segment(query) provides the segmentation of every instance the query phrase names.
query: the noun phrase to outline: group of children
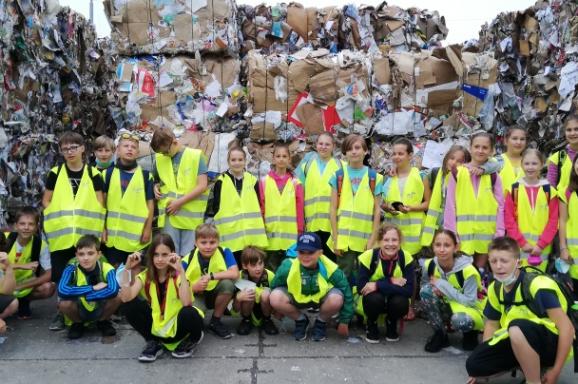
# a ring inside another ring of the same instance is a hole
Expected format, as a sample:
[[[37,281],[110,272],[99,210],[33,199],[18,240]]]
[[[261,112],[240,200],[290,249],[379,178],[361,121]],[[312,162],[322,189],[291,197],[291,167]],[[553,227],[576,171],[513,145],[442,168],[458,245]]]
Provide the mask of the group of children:
[[[365,321],[367,342],[376,343],[381,339],[378,324],[384,319],[386,341],[398,341],[400,320],[414,318],[413,306],[417,298],[434,331],[424,349],[434,353],[448,345],[448,330],[463,331],[463,349],[475,349],[486,318],[485,340],[497,330],[501,301],[492,300],[490,279],[500,280],[492,259],[492,250],[521,257],[520,265],[530,265],[546,271],[553,255],[552,245],[559,246],[558,273],[568,273],[577,293],[578,287],[578,207],[578,116],[569,116],[564,125],[568,147],[552,155],[546,164],[541,151],[526,148],[526,131],[515,126],[505,134],[506,152],[493,158],[494,137],[482,131],[471,136],[470,150],[455,144],[444,157],[441,168],[425,173],[412,166],[413,146],[407,138],[393,141],[393,168],[386,178],[365,164],[369,146],[361,136],[350,134],[341,145],[342,160],[334,158],[335,140],[330,133],[319,134],[313,151],[292,172],[290,149],[282,143],[274,147],[271,172],[259,179],[245,171],[246,155],[242,148],[231,148],[227,158],[230,169],[217,177],[210,194],[206,160],[200,150],[184,147],[169,129],[156,129],[149,146],[156,153],[153,172],[147,172],[138,165],[140,138],[126,131],[118,137],[115,151],[113,140],[100,137],[95,144],[96,168],[84,162],[84,137],[69,131],[60,138],[59,146],[65,162],[49,171],[43,195],[45,244],[37,234],[39,216],[34,210],[22,210],[16,218],[15,233],[7,235],[6,256],[0,259],[5,274],[0,283],[0,319],[18,311],[21,318],[30,317],[29,300],[50,297],[57,287],[59,313],[50,329],[62,329],[66,317],[70,338],[80,338],[87,323],[94,322],[105,337],[116,334],[109,317],[119,309],[148,343],[139,360],[152,362],[166,348],[176,357],[188,357],[202,338],[204,310],[213,310],[207,327],[225,340],[233,335],[221,319],[226,313],[239,313],[241,320],[236,333],[247,334],[257,325],[268,334],[279,333],[271,316],[287,316],[295,321],[294,338],[305,340],[310,321],[302,309],[318,311],[311,337],[315,341],[325,340],[328,321],[335,317],[340,335],[346,335],[355,313]],[[152,236],[155,210],[161,234]],[[543,165],[548,165],[547,179],[540,178]],[[511,284],[511,275],[502,282],[506,292]],[[558,308],[554,300],[547,301],[546,308]],[[426,258],[426,250],[432,250],[434,258]]]

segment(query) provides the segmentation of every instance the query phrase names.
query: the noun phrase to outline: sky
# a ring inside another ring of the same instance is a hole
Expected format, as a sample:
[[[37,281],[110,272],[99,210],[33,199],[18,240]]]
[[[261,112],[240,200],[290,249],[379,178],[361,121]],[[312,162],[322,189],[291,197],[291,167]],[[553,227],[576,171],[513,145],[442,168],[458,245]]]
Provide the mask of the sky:
[[[403,8],[415,7],[432,10],[437,10],[446,20],[446,24],[449,30],[449,34],[446,40],[447,44],[459,43],[477,37],[481,25],[494,19],[496,15],[502,12],[518,10],[524,10],[534,4],[535,0],[484,0],[480,1],[462,0],[390,0],[387,4],[399,6]],[[94,0],[94,15],[97,34],[102,37],[110,35],[110,28],[104,13],[102,0]],[[88,18],[90,0],[59,0],[61,5],[71,7]],[[349,3],[378,5],[381,1],[377,0],[370,1],[350,0],[315,0],[316,7],[321,7],[332,5],[344,5]],[[265,2],[261,0],[238,0],[237,4],[246,4],[255,5]],[[283,1],[265,1],[269,4],[275,4]],[[308,0],[301,3],[307,4]]]

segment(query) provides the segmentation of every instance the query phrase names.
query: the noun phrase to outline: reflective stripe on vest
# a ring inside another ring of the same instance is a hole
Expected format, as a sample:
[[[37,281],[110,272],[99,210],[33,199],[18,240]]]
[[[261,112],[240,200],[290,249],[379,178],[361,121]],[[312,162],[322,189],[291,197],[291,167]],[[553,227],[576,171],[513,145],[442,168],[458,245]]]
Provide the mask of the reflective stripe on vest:
[[[534,208],[532,208],[525,185],[520,183],[518,188],[517,197],[517,208],[516,206],[518,228],[528,243],[533,246],[536,246],[540,236],[543,232],[547,225],[549,220],[549,201],[542,186],[539,186]],[[544,261],[551,252],[551,245],[548,245],[542,252],[541,256]],[[550,186],[550,198],[556,198],[556,190]],[[521,252],[521,257],[527,259],[529,254],[525,252]]]
[[[347,168],[347,166],[343,166],[343,180],[338,212],[337,211],[338,223],[337,227],[338,232],[337,249],[341,250],[345,250],[349,249],[358,252],[362,252],[366,250],[368,240],[372,234],[373,226],[374,196],[370,188],[368,178],[368,169],[359,184],[357,192],[354,194]],[[381,175],[377,174],[376,185],[383,184],[383,179]]]
[[[44,209],[44,230],[48,239],[49,249],[52,252],[74,247],[79,238],[87,233],[100,237],[104,229],[105,209],[98,200],[87,166],[84,167],[82,177],[75,196],[67,174],[66,166],[62,165],[59,172],[58,166],[51,170],[58,175],[51,201],[48,207]],[[93,175],[97,175],[98,171],[93,167]]]
[[[161,180],[161,191],[162,196],[158,203],[159,213],[158,223],[159,227],[163,227],[166,219],[166,207],[170,200],[177,199],[191,192],[197,185],[198,172],[202,151],[186,147],[183,152],[176,177],[173,168],[171,157],[158,153],[155,155],[157,171]],[[200,196],[184,204],[179,211],[175,214],[168,216],[171,224],[174,228],[183,229],[194,229],[203,222],[208,199],[208,188]]]
[[[142,249],[147,245],[140,242],[149,211],[146,198],[145,183],[142,170],[139,165],[134,172],[124,194],[121,188],[121,171],[117,168],[113,168],[107,195],[107,204],[108,212],[106,222],[106,227],[108,235],[106,245],[127,252],[134,252]]]
[[[188,264],[185,275],[191,284],[195,284],[203,274],[199,258],[199,249],[195,247],[188,258]],[[208,274],[222,272],[227,270],[227,268],[224,255],[218,247],[210,258],[207,273]],[[219,282],[218,280],[210,280],[205,291],[211,291],[216,287]]]
[[[336,264],[323,255],[321,255],[319,259],[319,263],[322,263],[327,275],[323,276],[321,272],[317,272],[317,282],[318,290],[316,293],[307,295],[302,292],[301,265],[298,258],[293,259],[287,278],[287,289],[297,303],[319,303],[334,286],[328,281],[338,267]]]
[[[294,182],[298,182],[294,179],[289,177],[281,194],[274,179],[268,175],[264,177],[265,223],[265,228],[267,233],[269,250],[287,250],[297,239],[298,232],[297,227],[296,192]]]
[[[311,232],[320,231],[331,232],[331,226],[329,218],[330,205],[332,190],[329,181],[336,171],[341,168],[337,160],[331,158],[327,163],[321,175],[317,158],[311,158],[309,167],[305,176],[304,195],[305,202],[304,206],[306,226],[306,230]]]
[[[250,245],[266,248],[268,243],[263,220],[257,195],[254,188],[258,180],[252,175],[246,172],[243,174],[243,181],[241,194],[238,193],[230,177],[226,174],[219,177],[221,181],[220,202],[220,207],[214,218],[214,222],[219,232],[221,245],[228,248],[233,252],[239,251]]]
[[[421,249],[420,237],[422,229],[422,224],[425,216],[424,212],[409,212],[396,215],[385,213],[385,221],[397,225],[404,235],[403,238],[402,248],[412,254],[418,253]],[[399,201],[408,206],[416,206],[422,203],[424,195],[424,187],[422,179],[418,169],[414,167],[412,167],[407,177],[402,196],[399,186],[398,177],[393,177],[389,185],[389,190],[384,200],[389,203]]]
[[[469,171],[466,167],[460,166],[457,173],[455,194],[456,198],[456,213],[457,233],[459,237],[462,251],[467,254],[482,253],[487,253],[487,248],[489,243],[495,234],[498,208],[498,204],[494,195],[491,179],[491,175],[483,175],[480,177],[477,196],[474,190]]]

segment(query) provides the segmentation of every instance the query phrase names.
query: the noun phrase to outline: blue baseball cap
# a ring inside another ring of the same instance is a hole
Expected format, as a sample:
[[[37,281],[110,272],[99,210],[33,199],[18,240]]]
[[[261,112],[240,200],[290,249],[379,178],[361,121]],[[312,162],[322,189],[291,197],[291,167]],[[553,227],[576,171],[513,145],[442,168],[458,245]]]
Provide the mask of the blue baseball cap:
[[[322,244],[320,239],[318,235],[314,233],[310,232],[306,232],[299,236],[297,243],[297,248],[296,246],[297,251],[305,251],[314,252],[322,249]]]

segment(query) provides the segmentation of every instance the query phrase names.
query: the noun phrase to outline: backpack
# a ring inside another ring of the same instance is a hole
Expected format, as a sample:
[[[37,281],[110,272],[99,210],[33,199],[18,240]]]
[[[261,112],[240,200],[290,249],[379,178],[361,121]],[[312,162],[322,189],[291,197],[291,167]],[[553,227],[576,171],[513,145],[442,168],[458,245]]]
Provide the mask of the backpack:
[[[459,286],[463,289],[465,281],[463,269],[454,274],[456,277],[458,281]],[[436,263],[433,260],[429,263],[427,271],[428,275],[430,278],[434,275]]]
[[[562,149],[558,152],[557,175],[557,179],[556,184],[557,186],[560,182],[562,170],[563,165],[567,156],[567,154],[566,150]]]
[[[373,195],[376,187],[377,174],[377,171],[371,168],[368,168],[368,180],[370,189]],[[336,171],[337,189],[338,199],[338,203],[340,200],[343,182],[344,174],[343,168],[340,168],[340,169]]]
[[[375,272],[377,268],[380,263],[381,259],[379,255],[380,248],[374,248],[372,252],[372,256],[369,268],[369,274],[370,278]],[[401,249],[398,253],[397,259],[392,261],[396,261],[399,265],[402,272],[405,268],[405,258],[402,250]]]
[[[512,192],[511,190],[514,207],[514,215],[516,219],[516,221],[518,216],[517,212],[518,204],[519,182],[515,182],[512,186]],[[542,188],[546,196],[546,198],[548,202],[550,201],[551,193],[551,189],[549,184],[545,184],[547,185],[541,185]]]
[[[508,302],[505,304],[514,305],[524,305],[537,316],[541,318],[548,317],[546,310],[540,307],[532,298],[530,290],[531,283],[533,279],[539,276],[543,276],[553,280],[561,291],[567,303],[567,309],[566,313],[573,325],[575,330],[575,337],[573,341],[574,355],[574,372],[578,373],[578,305],[574,305],[574,298],[572,288],[565,282],[557,276],[553,276],[549,275],[535,267],[529,266],[521,267],[525,274],[521,282],[521,290],[522,302]],[[494,281],[494,292],[499,300],[502,285],[499,281]],[[500,304],[506,303],[500,300]]]
[[[40,237],[35,234],[32,238],[31,261],[35,262],[39,261],[42,245],[42,241]],[[18,236],[17,232],[12,232],[7,236],[6,250],[8,254],[11,251],[16,241]]]

